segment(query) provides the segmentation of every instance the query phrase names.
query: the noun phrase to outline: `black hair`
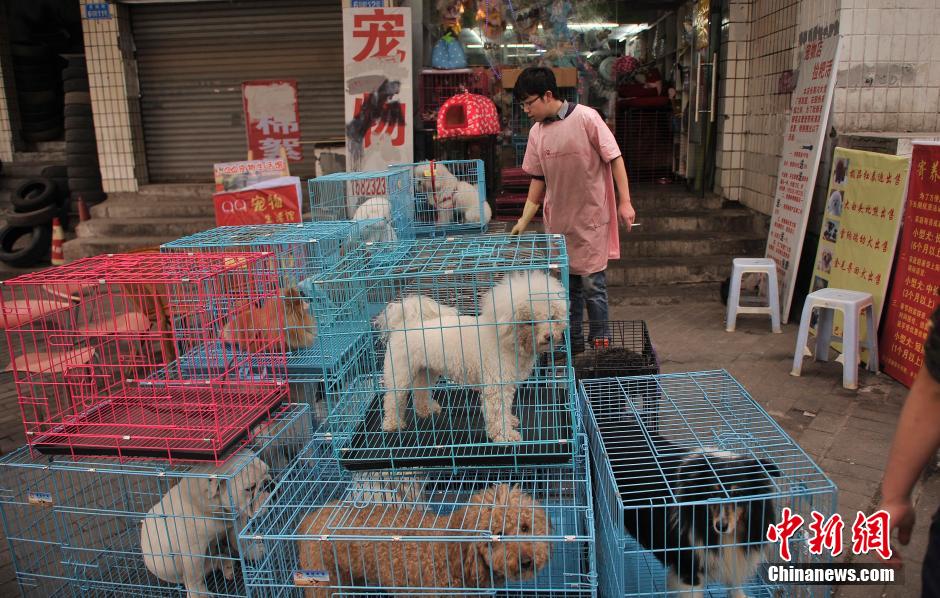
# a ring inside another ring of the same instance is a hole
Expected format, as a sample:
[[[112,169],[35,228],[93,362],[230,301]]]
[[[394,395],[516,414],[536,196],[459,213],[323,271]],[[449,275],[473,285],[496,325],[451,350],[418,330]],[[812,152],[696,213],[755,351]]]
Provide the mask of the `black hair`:
[[[517,79],[513,89],[513,94],[516,99],[521,101],[530,96],[535,95],[541,97],[547,92],[551,92],[554,98],[559,99],[560,94],[557,85],[554,73],[550,68],[542,67],[527,67],[520,74]]]

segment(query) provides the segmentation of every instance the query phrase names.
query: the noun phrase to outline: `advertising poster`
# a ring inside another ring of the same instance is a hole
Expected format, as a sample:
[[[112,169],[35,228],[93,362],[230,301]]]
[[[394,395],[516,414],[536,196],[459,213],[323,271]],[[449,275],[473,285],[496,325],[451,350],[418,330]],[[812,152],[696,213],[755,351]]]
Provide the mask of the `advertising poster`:
[[[242,88],[248,143],[248,150],[252,159],[273,160],[285,155],[290,162],[300,162],[303,158],[298,107],[298,96],[296,80],[257,80],[243,82]]]
[[[345,8],[343,12],[344,42],[344,71],[347,165],[347,171],[384,170],[389,163],[409,163],[413,161],[413,132],[411,118],[413,110],[411,28],[411,8]]]
[[[873,299],[876,327],[884,306],[903,209],[909,164],[909,158],[836,147],[834,155],[820,239],[816,254],[810,292],[829,287],[870,293]],[[841,312],[836,312],[833,324],[833,335],[842,336],[843,319]],[[862,340],[866,338],[866,329],[863,321],[861,327]],[[862,360],[867,362],[867,351],[861,351]],[[841,350],[840,343],[832,343],[837,350]]]
[[[230,191],[245,188],[265,180],[289,176],[288,164],[286,160],[282,158],[271,160],[258,160],[221,163],[214,164],[213,168],[215,187],[215,192]]]
[[[213,194],[213,199],[217,226],[296,223],[302,222],[301,186],[299,177],[282,177],[261,182],[251,187]]]
[[[794,288],[820,157],[836,76],[840,39],[837,34],[825,38],[808,41],[802,44],[798,81],[791,98],[791,108],[778,172],[773,209],[765,257],[774,259],[777,265],[778,288],[780,292],[781,322],[786,323],[788,319]]]
[[[892,289],[880,338],[879,348],[883,369],[888,375],[909,387],[923,364],[923,348],[928,332],[929,320],[938,303],[938,288],[940,284],[940,143],[914,142],[902,233]]]

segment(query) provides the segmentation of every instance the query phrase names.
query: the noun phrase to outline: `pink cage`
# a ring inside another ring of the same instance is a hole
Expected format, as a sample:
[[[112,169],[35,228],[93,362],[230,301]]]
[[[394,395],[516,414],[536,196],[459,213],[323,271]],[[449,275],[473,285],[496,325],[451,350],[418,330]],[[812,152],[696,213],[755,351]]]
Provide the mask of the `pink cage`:
[[[12,371],[30,450],[77,455],[113,455],[121,458],[144,457],[221,463],[252,436],[252,428],[287,398],[284,318],[274,254],[264,253],[168,254],[144,253],[98,256],[4,281],[0,304],[11,360],[7,369]]]

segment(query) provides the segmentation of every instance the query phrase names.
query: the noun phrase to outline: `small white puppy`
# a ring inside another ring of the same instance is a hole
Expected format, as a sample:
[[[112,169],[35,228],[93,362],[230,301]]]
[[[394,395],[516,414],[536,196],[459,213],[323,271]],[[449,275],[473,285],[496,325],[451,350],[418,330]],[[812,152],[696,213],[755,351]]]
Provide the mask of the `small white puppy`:
[[[364,225],[360,232],[362,242],[397,241],[397,236],[392,226],[391,207],[389,200],[382,197],[372,197],[361,204],[355,211],[352,220],[361,221],[376,220]]]
[[[160,501],[150,509],[142,523],[141,532],[141,546],[144,563],[149,571],[165,582],[185,585],[188,598],[209,594],[205,575],[221,567],[227,580],[234,577],[233,559],[229,558],[207,558],[220,554],[219,547],[227,544],[229,552],[237,552],[237,535],[268,496],[264,486],[271,480],[266,463],[246,452],[241,452],[232,457],[233,464],[251,460],[234,479],[195,477],[183,479],[168,491]],[[256,560],[262,556],[263,546],[256,543],[246,558]],[[235,514],[235,522],[229,519]]]
[[[383,431],[390,432],[402,429],[409,392],[413,394],[416,416],[424,418],[440,412],[441,407],[431,396],[431,390],[442,375],[460,385],[481,385],[481,406],[489,438],[496,442],[517,442],[522,440],[519,430],[519,419],[511,412],[516,386],[531,375],[538,355],[554,345],[561,346],[567,324],[567,294],[559,281],[545,272],[520,271],[507,275],[482,298],[480,316],[459,315],[452,307],[435,310],[436,301],[426,297],[410,297],[387,306],[384,321],[389,323],[383,378],[386,388],[383,409]]]
[[[479,193],[476,187],[466,182],[461,181],[458,185],[457,190],[454,196],[455,209],[463,215],[464,222],[469,223],[479,223],[488,224],[492,216],[492,212],[488,202],[484,199],[482,203],[482,213]]]
[[[484,199],[481,215],[480,193],[476,186],[455,176],[442,164],[434,162],[432,170],[430,161],[415,165],[413,178],[417,183],[417,191],[425,194],[428,202],[435,210],[436,224],[448,224],[454,220],[456,214],[461,214],[464,222],[471,223],[479,222],[488,223],[493,215],[488,204]]]

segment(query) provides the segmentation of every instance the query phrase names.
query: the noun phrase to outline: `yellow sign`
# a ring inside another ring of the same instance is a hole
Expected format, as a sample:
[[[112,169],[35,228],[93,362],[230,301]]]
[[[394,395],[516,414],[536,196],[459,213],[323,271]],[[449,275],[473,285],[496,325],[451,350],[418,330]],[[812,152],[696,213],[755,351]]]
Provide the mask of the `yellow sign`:
[[[883,307],[902,215],[910,158],[839,148],[835,150],[820,239],[815,260],[810,292],[829,287],[871,293],[873,298],[876,327]],[[842,315],[838,312],[834,318],[833,335],[842,336]],[[866,338],[866,328],[863,321],[861,328],[862,339]],[[841,343],[832,343],[836,350],[841,350]],[[867,362],[867,352],[862,351],[862,359]]]

